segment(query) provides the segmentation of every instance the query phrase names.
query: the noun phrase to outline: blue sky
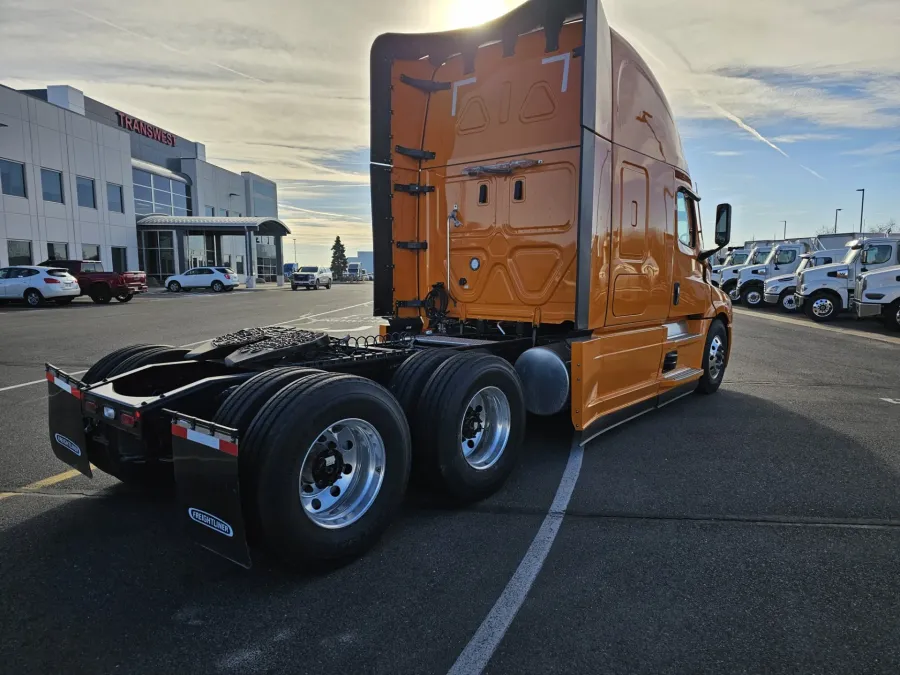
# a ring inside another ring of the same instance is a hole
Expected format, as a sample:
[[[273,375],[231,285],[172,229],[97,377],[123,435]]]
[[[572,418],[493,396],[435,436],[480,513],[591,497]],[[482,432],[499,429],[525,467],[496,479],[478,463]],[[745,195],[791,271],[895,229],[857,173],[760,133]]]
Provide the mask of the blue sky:
[[[436,30],[474,24],[520,4],[518,0],[331,0],[234,0],[208,4],[193,0],[154,0],[152,13],[141,3],[81,0],[75,6],[63,0],[0,0],[0,82],[17,89],[67,83],[91,96],[189,138],[206,143],[208,159],[234,170],[249,170],[278,180],[281,216],[293,230],[302,261],[327,261],[330,242],[339,233],[351,252],[371,246],[368,193],[368,49],[373,39],[382,32]],[[841,208],[840,231],[858,228],[861,186],[866,188],[866,225],[900,218],[900,41],[896,36],[900,4],[894,0],[605,0],[608,21],[643,54],[666,91],[680,125],[692,175],[701,192],[704,222],[711,222],[716,203],[729,200],[735,207],[734,240],[773,237],[787,219],[789,236],[805,236],[834,223],[835,208]]]

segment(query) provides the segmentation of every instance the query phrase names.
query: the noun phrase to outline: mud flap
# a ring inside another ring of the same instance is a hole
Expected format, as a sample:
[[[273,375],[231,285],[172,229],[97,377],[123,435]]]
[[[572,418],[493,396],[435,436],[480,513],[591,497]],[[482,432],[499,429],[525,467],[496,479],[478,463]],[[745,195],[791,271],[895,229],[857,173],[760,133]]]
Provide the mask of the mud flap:
[[[92,478],[92,472],[87,450],[87,442],[84,428],[85,424],[82,408],[82,392],[85,386],[81,381],[64,373],[50,364],[46,364],[46,378],[48,382],[48,410],[51,447],[56,457],[66,464],[76,469],[88,478]]]
[[[236,430],[168,410],[164,410],[172,418],[172,447],[177,493],[186,517],[190,534],[198,544],[246,568],[250,568],[251,561],[242,511],[239,483],[238,438]]]

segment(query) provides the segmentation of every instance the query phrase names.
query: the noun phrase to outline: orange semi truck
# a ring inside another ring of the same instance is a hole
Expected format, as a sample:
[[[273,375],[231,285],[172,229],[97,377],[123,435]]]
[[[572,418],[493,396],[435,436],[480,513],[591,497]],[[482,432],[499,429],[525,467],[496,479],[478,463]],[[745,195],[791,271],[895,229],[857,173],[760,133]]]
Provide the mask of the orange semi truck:
[[[698,203],[669,104],[645,62],[607,23],[599,0],[532,0],[491,23],[449,33],[380,36],[371,52],[371,163],[376,315],[388,320],[379,337],[338,339],[288,326],[251,328],[216,338],[190,351],[157,345],[125,347],[103,358],[79,380],[47,363],[51,445],[56,456],[90,477],[93,466],[129,482],[155,485],[174,477],[186,522],[200,544],[244,566],[252,562],[248,540],[269,548],[291,565],[328,564],[361,554],[380,537],[398,508],[410,480],[427,483],[461,504],[495,493],[516,466],[528,415],[555,415],[568,409],[580,441],[692,392],[713,393],[721,384],[730,354],[732,314],[729,298],[711,283],[708,259],[730,241],[731,207],[717,207],[714,248],[703,251]]]

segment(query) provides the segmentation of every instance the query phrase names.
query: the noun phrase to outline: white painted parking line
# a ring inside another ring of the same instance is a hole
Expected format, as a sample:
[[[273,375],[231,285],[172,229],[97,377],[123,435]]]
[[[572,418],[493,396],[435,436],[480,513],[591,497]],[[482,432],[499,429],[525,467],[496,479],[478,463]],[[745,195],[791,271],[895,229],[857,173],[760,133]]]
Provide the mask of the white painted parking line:
[[[886,398],[882,398],[879,400],[892,404],[900,405],[900,399]]]
[[[448,675],[479,675],[484,670],[506,633],[526,598],[547,557],[557,535],[579,475],[583,457],[583,449],[576,438],[572,444],[567,464],[551,507],[538,532],[513,576],[490,612],[449,671]]]
[[[265,327],[286,325],[320,317],[372,304],[373,302],[370,301],[317,314],[309,314],[290,320],[273,324]],[[45,383],[47,379],[43,379],[18,384],[0,388],[0,393],[29,386]],[[208,341],[209,338],[195,342],[179,346],[182,348],[186,348],[202,344]],[[69,373],[71,375],[79,375],[88,371],[82,370]],[[361,330],[370,328],[373,326],[364,326],[355,330]],[[327,332],[343,332],[348,329],[341,329]]]
[[[734,308],[733,310],[735,314],[794,325],[814,329],[883,342],[893,344],[900,345],[900,338],[855,330],[833,326],[828,326],[808,320],[804,320],[781,316],[773,315],[767,312],[757,311],[752,311],[744,309]]]

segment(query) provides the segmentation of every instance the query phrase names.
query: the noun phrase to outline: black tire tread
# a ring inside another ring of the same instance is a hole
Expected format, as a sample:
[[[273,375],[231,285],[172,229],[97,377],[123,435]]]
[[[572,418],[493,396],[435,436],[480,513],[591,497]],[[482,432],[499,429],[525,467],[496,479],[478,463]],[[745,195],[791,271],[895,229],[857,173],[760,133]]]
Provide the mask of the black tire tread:
[[[213,419],[215,423],[232,428],[237,429],[242,437],[247,431],[254,417],[267,401],[273,397],[285,386],[306,376],[323,372],[315,369],[298,367],[286,367],[265,371],[245,381],[232,392],[219,407]]]
[[[181,348],[165,347],[162,346],[146,350],[133,355],[122,361],[110,371],[107,377],[116,376],[147,365],[181,360],[191,350]]]
[[[698,382],[696,390],[699,393],[709,395],[716,392],[724,379],[724,371],[728,364],[727,357],[729,346],[728,332],[724,323],[720,319],[716,319],[711,322],[704,345],[703,357],[703,374]],[[712,382],[708,376],[708,360],[709,344],[714,331],[721,327],[724,337],[726,352],[726,359],[721,378],[718,383]]]
[[[82,377],[82,381],[89,384],[93,384],[106,378],[109,373],[122,361],[139,352],[152,348],[161,346],[162,345],[142,344],[137,344],[120,348],[111,352],[97,361]]]
[[[418,402],[424,388],[434,369],[459,352],[440,348],[421,351],[414,354],[403,362],[393,376],[390,385],[390,389],[399,402],[411,424],[416,412]]]

